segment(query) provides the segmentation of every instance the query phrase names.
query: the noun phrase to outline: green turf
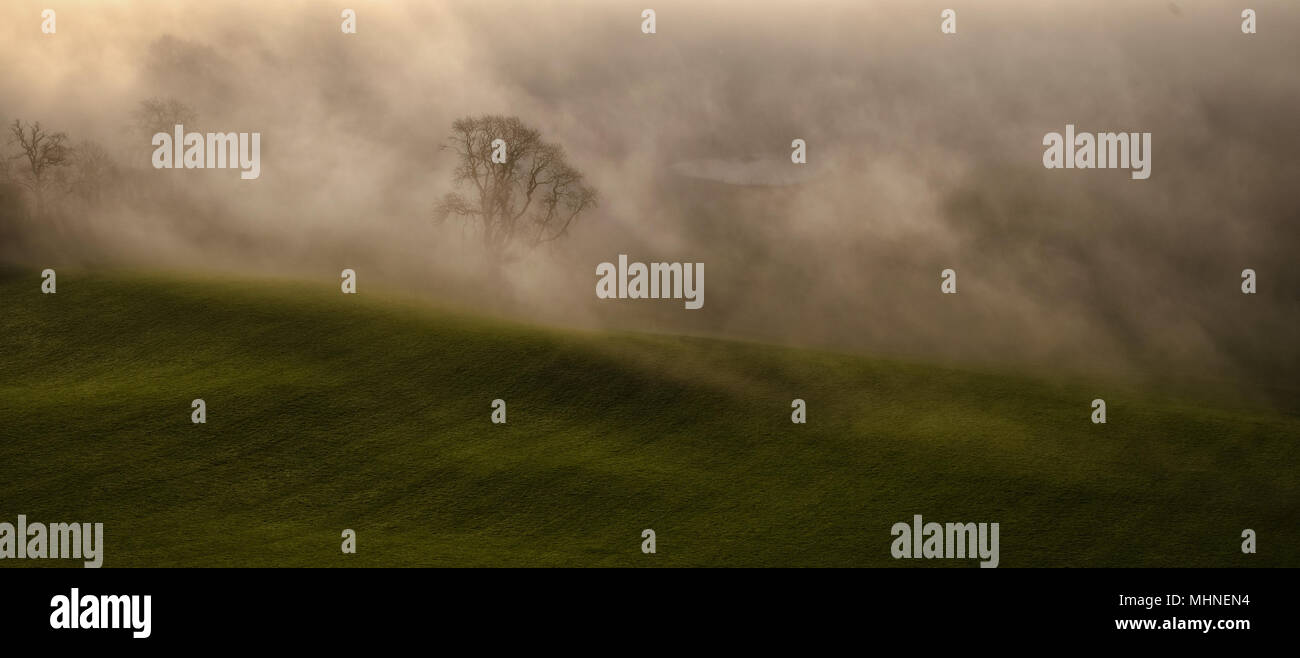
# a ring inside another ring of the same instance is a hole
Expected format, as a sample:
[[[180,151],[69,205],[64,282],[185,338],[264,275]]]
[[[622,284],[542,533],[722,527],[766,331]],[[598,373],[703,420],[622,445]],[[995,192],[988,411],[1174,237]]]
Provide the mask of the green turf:
[[[893,560],[890,527],[919,513],[932,522],[1000,522],[1001,566],[1300,566],[1300,418],[1243,404],[1215,404],[1081,381],[1051,380],[710,339],[554,331],[440,311],[395,296],[340,294],[336,284],[60,271],[57,295],[40,295],[36,272],[7,273],[0,281],[0,520],[104,522],[106,566],[619,565],[975,566],[970,560]],[[1108,399],[1108,424],[1093,425],[1089,403],[1095,396]],[[508,425],[493,425],[489,418],[494,397],[508,402]],[[1242,528],[1258,531],[1259,554],[1240,553]],[[790,402],[808,400],[809,424],[790,423]],[[358,554],[340,553],[343,528],[358,531]],[[74,561],[3,560],[0,566],[72,566]],[[642,529],[658,532],[658,554],[641,554]],[[190,401],[206,399],[208,423],[192,425]]]

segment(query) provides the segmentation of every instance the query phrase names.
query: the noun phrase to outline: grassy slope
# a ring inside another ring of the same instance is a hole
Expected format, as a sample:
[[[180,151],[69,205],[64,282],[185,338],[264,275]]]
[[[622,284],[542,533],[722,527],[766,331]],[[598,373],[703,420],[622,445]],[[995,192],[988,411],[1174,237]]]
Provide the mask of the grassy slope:
[[[1300,566],[1299,419],[1260,409],[1218,408],[1132,391],[716,340],[549,331],[440,312],[379,295],[342,296],[334,285],[60,272],[58,295],[41,295],[31,272],[0,279],[0,521],[103,521],[107,529],[106,565],[794,565],[973,566],[973,561],[895,561],[889,556],[890,525],[918,513],[933,521],[998,521],[1003,566]],[[1248,526],[1260,533],[1260,554],[1240,554],[1239,533]],[[640,531],[648,526],[659,533],[658,555],[640,554]],[[1107,398],[1110,423],[1091,425],[1089,401]],[[190,400],[201,396],[208,404],[207,425],[190,424]],[[808,400],[809,424],[790,424],[790,400]],[[490,400],[507,399],[509,424],[490,424]],[[358,530],[359,554],[340,554],[341,529]]]

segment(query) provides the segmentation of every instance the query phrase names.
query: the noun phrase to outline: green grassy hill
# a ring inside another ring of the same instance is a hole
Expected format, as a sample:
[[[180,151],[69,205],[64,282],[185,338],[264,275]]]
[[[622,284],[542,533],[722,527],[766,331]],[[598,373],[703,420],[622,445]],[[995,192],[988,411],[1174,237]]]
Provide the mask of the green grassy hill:
[[[105,522],[105,566],[438,565],[826,565],[974,567],[971,560],[892,560],[890,526],[919,513],[932,522],[1000,522],[1001,566],[1300,566],[1300,418],[1236,404],[1223,407],[1088,382],[1054,381],[719,340],[552,331],[434,310],[412,301],[374,294],[342,295],[333,281],[314,284],[60,271],[57,295],[40,295],[36,272],[8,273],[0,281],[0,520]],[[1096,396],[1108,400],[1108,424],[1092,425],[1089,404]],[[791,399],[808,400],[808,425],[790,423]],[[1259,554],[1240,553],[1241,529],[1258,531]],[[509,424],[492,425],[490,401],[506,399]],[[358,532],[358,554],[339,552],[344,527]],[[0,566],[73,566],[73,561],[3,560]],[[641,554],[641,530],[657,531],[658,554]],[[207,424],[192,425],[190,401],[207,401]]]

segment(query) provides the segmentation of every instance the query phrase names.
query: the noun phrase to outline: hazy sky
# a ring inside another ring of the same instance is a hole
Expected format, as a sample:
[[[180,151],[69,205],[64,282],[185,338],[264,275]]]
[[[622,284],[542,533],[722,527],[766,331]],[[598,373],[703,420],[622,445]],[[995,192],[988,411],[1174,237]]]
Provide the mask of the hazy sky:
[[[0,18],[0,121],[30,120],[105,144],[124,166],[201,198],[203,213],[105,212],[62,238],[105,261],[318,277],[331,286],[344,266],[356,269],[362,281],[552,324],[711,333],[871,352],[1088,370],[1172,369],[1272,385],[1297,378],[1297,276],[1300,84],[1300,9],[1294,2],[1256,2],[1258,35],[1241,34],[1240,6],[1222,2],[887,2],[427,1],[258,2],[5,0]],[[561,145],[601,194],[602,206],[582,218],[571,239],[512,263],[503,281],[484,272],[477,243],[458,226],[434,227],[430,207],[450,186],[451,155],[438,149],[455,117],[484,113],[515,114]],[[174,96],[198,109],[198,130],[262,132],[262,178],[243,182],[231,171],[151,171],[147,139],[129,129],[132,108],[153,96]],[[595,299],[595,266],[624,252],[634,260],[705,262],[706,305],[688,312],[679,301],[605,301]],[[1087,132],[1152,132],[1152,178],[1135,182],[1122,170],[1045,170],[1042,137],[1069,124]],[[35,264],[74,257],[67,251],[13,253],[5,257]],[[1240,271],[1248,266],[1259,273],[1259,294],[1240,294]],[[957,270],[959,294],[939,294],[939,272]],[[642,35],[640,13],[647,6],[657,10],[657,34]],[[940,34],[940,10],[956,9],[958,34]],[[793,138],[808,142],[808,165],[789,163]],[[40,12],[57,10],[58,34],[40,34]],[[340,33],[342,7],[358,13],[358,34]]]

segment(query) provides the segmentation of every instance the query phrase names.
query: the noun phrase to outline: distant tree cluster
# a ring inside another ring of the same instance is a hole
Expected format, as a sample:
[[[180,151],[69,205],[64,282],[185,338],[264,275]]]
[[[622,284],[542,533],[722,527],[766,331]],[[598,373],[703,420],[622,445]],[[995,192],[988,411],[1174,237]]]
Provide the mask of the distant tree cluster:
[[[5,127],[4,151],[0,151],[0,231],[13,232],[17,226],[26,222],[49,224],[62,231],[69,217],[94,213],[126,199],[158,194],[156,185],[152,186],[131,167],[122,167],[105,146],[93,140],[83,139],[74,143],[67,133],[50,129],[39,121],[28,122],[16,119]],[[151,98],[141,102],[130,118],[134,129],[145,135],[163,131],[170,132],[175,124],[194,125],[198,115],[192,107],[174,98]],[[128,161],[148,162],[145,158],[133,158]]]
[[[0,233],[38,231],[47,226],[63,232],[72,219],[92,220],[116,208],[163,213],[176,218],[196,217],[196,198],[150,168],[151,137],[158,133],[171,134],[178,125],[193,133],[198,126],[199,115],[192,106],[174,98],[154,98],[143,99],[130,114],[131,139],[125,141],[123,166],[103,144],[86,138],[79,141],[38,121],[15,120],[5,127],[5,149],[0,151]],[[457,119],[442,150],[454,153],[453,186],[434,206],[434,219],[440,223],[457,217],[481,237],[488,264],[502,265],[519,252],[566,237],[581,215],[597,205],[597,194],[580,171],[569,163],[563,147],[544,140],[539,132],[513,116],[487,115]]]

